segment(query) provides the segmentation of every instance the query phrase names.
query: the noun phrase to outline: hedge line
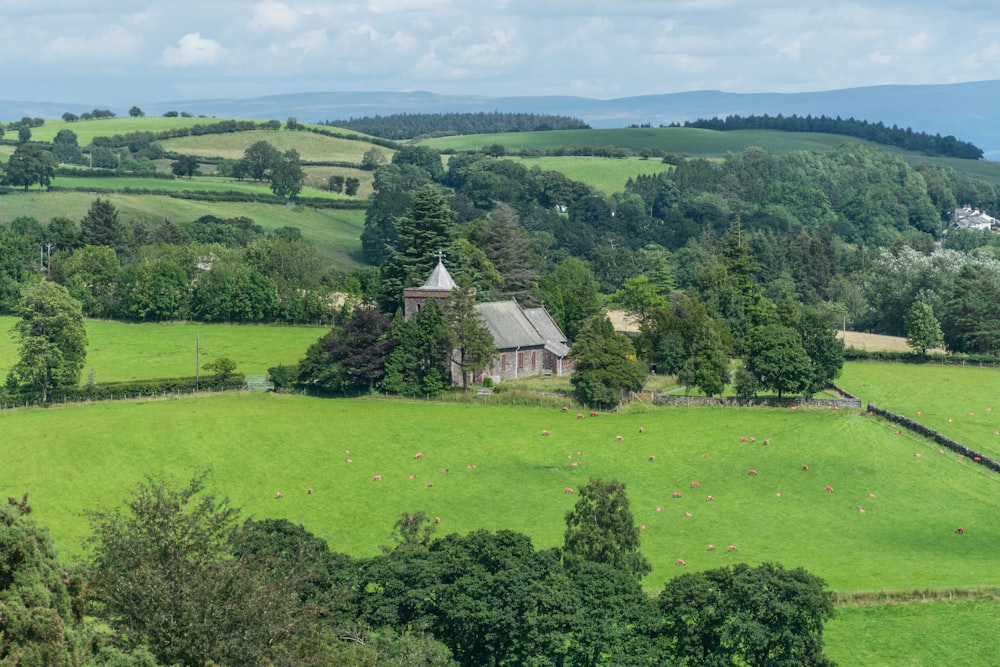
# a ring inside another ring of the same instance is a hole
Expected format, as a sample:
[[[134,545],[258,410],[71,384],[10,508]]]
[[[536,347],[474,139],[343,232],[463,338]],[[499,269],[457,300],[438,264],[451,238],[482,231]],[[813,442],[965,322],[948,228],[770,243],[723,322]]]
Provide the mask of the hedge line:
[[[279,205],[287,205],[290,201],[275,195],[263,193],[249,193],[237,191],[175,191],[160,189],[127,187],[118,189],[106,188],[50,186],[48,190],[56,192],[84,192],[102,194],[123,194],[163,196],[186,200],[214,202],[230,202],[261,203]],[[367,200],[355,199],[333,199],[313,197],[301,197],[290,203],[301,206],[317,209],[361,210],[368,208],[370,204]]]
[[[243,374],[234,374],[223,378],[211,374],[199,378],[191,377],[166,378],[89,384],[72,389],[62,389],[49,395],[48,404],[85,401],[111,400],[181,393],[190,393],[201,390],[206,391],[218,391],[242,389],[246,378]],[[0,393],[0,407],[6,408],[32,404],[42,404],[40,392],[25,392],[11,393]]]
[[[959,355],[943,354],[932,354],[922,355],[908,351],[867,351],[847,346],[845,350],[845,360],[858,361],[892,361],[917,364],[968,365],[994,367],[1000,366],[1000,359],[997,355],[979,354],[963,354]]]

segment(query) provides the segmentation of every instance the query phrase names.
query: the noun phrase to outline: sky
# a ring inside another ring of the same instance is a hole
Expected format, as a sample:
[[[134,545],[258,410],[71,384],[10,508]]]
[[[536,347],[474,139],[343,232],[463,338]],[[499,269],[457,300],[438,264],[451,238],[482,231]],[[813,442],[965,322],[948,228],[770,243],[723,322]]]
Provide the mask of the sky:
[[[105,105],[214,98],[245,98],[283,93],[342,91],[413,91],[486,96],[576,95],[601,99],[696,90],[739,92],[803,92],[885,84],[925,84],[1000,79],[1000,4],[984,0],[882,0],[858,3],[805,0],[357,0],[342,1],[120,0],[0,0],[0,100],[91,103]]]

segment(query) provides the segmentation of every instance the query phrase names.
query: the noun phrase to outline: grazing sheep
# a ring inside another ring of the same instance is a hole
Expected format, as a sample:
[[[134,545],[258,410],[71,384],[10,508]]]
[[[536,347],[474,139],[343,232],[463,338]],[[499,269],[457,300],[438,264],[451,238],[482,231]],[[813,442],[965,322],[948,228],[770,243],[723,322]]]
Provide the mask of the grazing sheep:
[[[828,485],[828,486],[825,487],[825,491],[829,493],[834,493],[834,489],[833,487]]]
[[[568,455],[567,454],[567,459],[571,460],[573,458],[572,454]]]
[[[541,433],[542,436],[549,436],[550,434],[551,433],[547,430],[542,430]]]
[[[280,492],[276,492],[275,494],[275,498],[282,498],[283,496],[284,495]]]
[[[752,443],[756,442],[755,437],[750,437],[749,440]]]
[[[714,551],[716,548],[714,544],[709,544],[707,548],[708,551]]]
[[[919,453],[915,453],[914,457],[915,456],[916,458],[920,458],[923,456]]]
[[[375,475],[374,477],[373,475],[372,481],[381,481],[382,477],[381,475]]]
[[[712,495],[708,495],[707,497],[706,495],[706,501],[710,502],[714,501],[714,497]]]
[[[676,491],[675,490],[672,494],[673,499],[674,498],[678,498],[682,497],[682,494],[680,492]]]
[[[590,411],[590,416],[598,416],[598,412],[594,411]]]
[[[434,485],[432,481],[428,481],[427,484],[428,487],[433,487],[433,485]]]
[[[349,449],[347,450],[345,450],[345,454],[348,455],[352,454],[351,453]]]
[[[963,526],[962,528],[961,526],[957,528],[956,528],[955,532],[958,534],[964,534],[965,530]]]
[[[417,452],[414,456],[415,459],[421,459],[423,455],[422,452]]]
[[[700,484],[697,481],[693,481],[690,483],[690,487],[693,488],[700,488]]]
[[[748,440],[746,436],[742,436],[741,438],[741,442],[747,442],[747,440]]]
[[[646,524],[641,524],[640,527],[641,530],[645,530],[646,528]]]
[[[639,428],[639,433],[643,433],[644,431],[644,429],[641,425]]]
[[[690,512],[685,512],[685,516],[689,518],[693,516],[692,515]]]
[[[648,457],[648,462],[655,462],[656,458],[655,455],[650,455],[652,456]]]
[[[757,474],[758,474],[756,469],[750,469],[749,468],[748,473],[750,476],[757,476]]]
[[[440,516],[436,516],[435,519],[435,523],[439,524],[440,522],[441,524],[441,520]]]
[[[973,457],[973,459],[975,462],[979,462],[981,461],[981,457],[977,456]]]
[[[575,492],[574,491],[571,487],[567,487],[564,489],[564,493],[568,494],[572,494]]]
[[[763,442],[764,445],[769,445],[769,440],[767,439],[766,438]]]
[[[661,512],[662,510],[662,506],[657,506],[655,509],[656,512]]]
[[[307,494],[313,494],[313,488],[311,487],[310,486],[307,490]]]
[[[685,566],[686,564],[684,560],[682,559],[678,559],[674,562],[679,566]]]
[[[450,471],[451,470],[447,468],[440,470],[441,474],[448,474]]]
[[[408,479],[412,480],[415,479],[415,475],[410,475],[409,474]]]
[[[584,415],[581,413],[577,413],[576,417],[578,418],[576,419],[584,419]]]
[[[783,492],[778,492],[774,495],[777,497],[781,497],[783,496]]]
[[[857,511],[862,514],[866,512],[865,511],[864,509],[859,507]]]
[[[570,465],[573,467],[577,467],[579,466],[579,462],[575,461]]]
[[[619,435],[617,435],[616,434],[615,439],[618,442],[622,442],[623,440],[623,436]]]
[[[345,458],[345,463],[349,463],[349,464],[353,462],[352,459],[348,458],[346,460]]]
[[[808,471],[809,469],[808,465],[803,465],[802,467],[803,471]]]
[[[563,406],[561,409],[562,412],[568,412],[569,409],[568,406]]]
[[[737,547],[734,545],[732,544],[728,546],[728,551],[733,552],[737,551]]]
[[[867,494],[869,498],[874,498],[876,497],[874,493],[869,493]]]

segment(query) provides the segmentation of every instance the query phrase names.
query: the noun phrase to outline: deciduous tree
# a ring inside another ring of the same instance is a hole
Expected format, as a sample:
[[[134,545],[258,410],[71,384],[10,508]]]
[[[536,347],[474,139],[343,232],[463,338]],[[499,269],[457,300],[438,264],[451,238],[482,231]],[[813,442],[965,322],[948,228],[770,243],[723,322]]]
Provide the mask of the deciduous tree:
[[[24,285],[16,312],[21,318],[11,330],[18,347],[18,358],[7,376],[7,385],[10,390],[38,392],[43,402],[47,402],[52,392],[61,388],[77,387],[86,357],[87,337],[80,303],[71,297],[65,287],[48,281]]]
[[[41,187],[48,187],[55,175],[56,161],[51,154],[34,145],[23,144],[17,147],[8,160],[1,183],[5,185],[10,185],[22,187],[26,190],[32,185],[37,184]]]
[[[573,509],[566,514],[567,529],[564,538],[563,557],[569,569],[574,569],[580,561],[606,564],[628,573],[638,580],[651,571],[651,566],[640,551],[640,530],[635,526],[624,484],[616,480],[607,482],[599,479],[592,479],[588,484],[577,489],[578,499]]]
[[[923,301],[916,301],[908,312],[905,323],[907,338],[907,345],[921,356],[925,356],[928,349],[939,347],[944,344],[944,339],[940,324],[935,316],[931,305]]]

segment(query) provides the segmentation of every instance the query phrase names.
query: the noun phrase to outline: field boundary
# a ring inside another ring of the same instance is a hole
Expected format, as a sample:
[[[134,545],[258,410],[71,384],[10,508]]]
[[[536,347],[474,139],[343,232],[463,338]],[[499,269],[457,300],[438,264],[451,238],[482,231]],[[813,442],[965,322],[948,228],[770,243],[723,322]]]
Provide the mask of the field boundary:
[[[995,472],[1000,473],[1000,463],[920,423],[906,417],[881,408],[869,401],[868,406],[868,412],[886,418],[896,425],[931,439],[964,457],[970,458],[974,463],[981,465]]]
[[[833,590],[834,604],[838,606],[882,606],[896,604],[907,604],[937,601],[964,600],[1000,600],[1000,586],[982,585],[970,588],[961,587],[938,589],[917,589],[845,592]]]
[[[794,409],[798,408],[861,409],[861,400],[854,397],[849,397],[830,399],[803,399],[799,397],[761,397],[745,398],[723,397],[683,396],[658,392],[653,398],[654,405],[661,406],[739,407],[781,407]]]

